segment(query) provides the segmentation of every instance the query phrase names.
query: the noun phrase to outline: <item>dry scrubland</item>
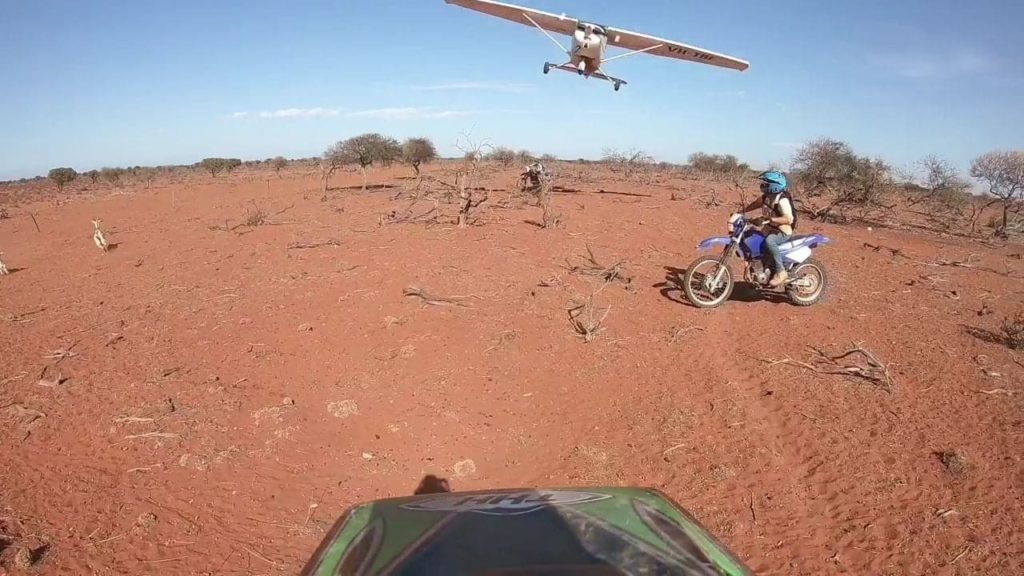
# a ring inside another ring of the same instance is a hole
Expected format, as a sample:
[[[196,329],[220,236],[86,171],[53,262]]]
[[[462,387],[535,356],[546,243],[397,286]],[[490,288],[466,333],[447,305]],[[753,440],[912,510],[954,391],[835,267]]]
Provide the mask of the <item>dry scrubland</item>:
[[[742,191],[756,191],[748,172],[722,158],[683,171],[630,152],[615,155],[611,164],[553,163],[554,185],[538,195],[516,193],[516,160],[424,162],[418,180],[408,166],[359,169],[305,162],[198,169],[141,170],[116,177],[37,181],[8,185],[1,191],[0,246],[10,273],[0,283],[0,574],[295,574],[337,516],[355,501],[410,493],[424,474],[445,475],[456,489],[597,484],[655,486],[681,502],[760,574],[1024,574],[1021,443],[1024,360],[1018,357],[1024,249],[1013,240],[1015,214],[965,198],[955,186],[894,186],[867,164],[853,164],[841,188],[835,172],[802,182],[803,231],[822,230],[836,241],[820,252],[834,283],[827,301],[808,310],[739,290],[723,309],[703,312],[684,304],[676,282],[698,239],[721,232]],[[109,254],[94,246],[92,220],[100,220]],[[856,346],[871,352],[877,364],[858,354],[838,358]]]

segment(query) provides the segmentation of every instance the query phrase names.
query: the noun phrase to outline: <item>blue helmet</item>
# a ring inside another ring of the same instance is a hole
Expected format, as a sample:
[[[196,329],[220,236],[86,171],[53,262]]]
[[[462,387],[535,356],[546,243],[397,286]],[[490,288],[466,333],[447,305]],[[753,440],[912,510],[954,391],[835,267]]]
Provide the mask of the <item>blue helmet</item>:
[[[760,174],[758,178],[761,182],[760,189],[763,194],[775,195],[780,194],[786,191],[788,187],[787,177],[779,171],[767,171]]]

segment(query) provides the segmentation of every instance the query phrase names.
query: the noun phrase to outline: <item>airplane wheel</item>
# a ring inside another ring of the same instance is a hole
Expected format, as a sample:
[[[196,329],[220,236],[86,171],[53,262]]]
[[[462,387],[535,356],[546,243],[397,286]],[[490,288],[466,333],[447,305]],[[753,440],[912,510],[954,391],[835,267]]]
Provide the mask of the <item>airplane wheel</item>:
[[[548,74],[550,71],[550,64],[545,63],[547,64],[544,65],[543,72],[544,74]]]
[[[614,91],[618,92],[619,91],[621,87],[621,83],[616,82],[614,85]]]

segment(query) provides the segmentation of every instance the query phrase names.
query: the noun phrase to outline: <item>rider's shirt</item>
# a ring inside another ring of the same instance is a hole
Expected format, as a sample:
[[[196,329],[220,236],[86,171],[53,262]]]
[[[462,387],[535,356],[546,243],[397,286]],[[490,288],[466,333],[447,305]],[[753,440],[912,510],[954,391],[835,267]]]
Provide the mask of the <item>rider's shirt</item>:
[[[794,220],[793,207],[789,199],[781,194],[766,197],[763,207],[763,212],[764,216],[769,218],[776,217],[786,217],[791,224],[779,225],[772,224],[771,226],[778,229],[782,233],[789,235],[793,234],[792,224]]]

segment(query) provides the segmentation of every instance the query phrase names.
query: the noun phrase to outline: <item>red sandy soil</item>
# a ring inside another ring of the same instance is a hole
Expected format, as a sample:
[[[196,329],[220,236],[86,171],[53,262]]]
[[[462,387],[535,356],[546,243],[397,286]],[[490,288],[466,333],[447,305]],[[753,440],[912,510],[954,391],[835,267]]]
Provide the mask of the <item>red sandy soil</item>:
[[[744,292],[718,310],[702,311],[685,304],[671,278],[694,258],[697,240],[723,232],[730,206],[706,207],[699,197],[716,184],[666,180],[648,186],[602,174],[553,199],[565,222],[558,230],[541,230],[526,221],[540,217],[536,207],[493,207],[508,194],[495,191],[477,226],[388,224],[378,228],[378,215],[409,203],[389,200],[396,189],[358,192],[356,173],[337,176],[327,201],[321,202],[316,177],[295,170],[281,178],[260,172],[187,179],[115,193],[102,189],[9,206],[10,219],[0,220],[0,249],[13,272],[0,283],[0,574],[292,574],[299,570],[337,516],[356,501],[409,494],[425,473],[446,476],[456,490],[538,486],[639,485],[660,488],[694,514],[759,574],[1024,574],[1023,365],[991,335],[1023,300],[1021,246],[804,221],[803,231],[822,230],[836,241],[818,253],[832,274],[829,300],[806,310]],[[634,290],[613,282],[594,296],[608,327],[590,344],[574,335],[565,312],[573,299],[599,289],[597,280],[568,273],[564,260],[584,253],[588,244],[603,262],[623,261]],[[871,383],[762,360],[812,360],[810,345],[837,354],[860,342],[889,366],[896,388],[890,393]],[[402,291],[411,285],[442,296],[463,295],[465,306],[427,306]],[[242,222],[251,199],[270,214],[292,207],[257,228],[214,229]],[[91,242],[93,218],[101,218],[116,249],[105,255]],[[398,168],[371,174],[374,181],[409,185]],[[484,185],[505,189],[515,176],[509,171],[493,173]],[[45,367],[67,380],[53,387],[37,384]],[[972,253],[971,268],[935,265],[937,259],[964,261]],[[864,242],[900,248],[905,256],[864,248]],[[339,244],[289,250],[290,242]],[[960,454],[962,461],[942,463],[937,452]],[[74,357],[45,358],[68,347]],[[557,276],[564,286],[539,287]]]

